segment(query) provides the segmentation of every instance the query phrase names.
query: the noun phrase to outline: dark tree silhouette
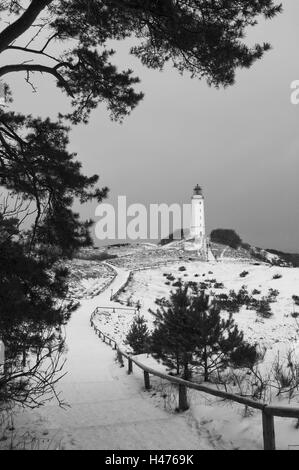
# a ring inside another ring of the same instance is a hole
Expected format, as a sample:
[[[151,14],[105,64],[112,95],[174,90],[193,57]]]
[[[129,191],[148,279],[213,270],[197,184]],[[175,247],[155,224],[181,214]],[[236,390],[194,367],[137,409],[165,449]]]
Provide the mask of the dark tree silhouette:
[[[225,369],[230,365],[237,367],[252,367],[257,360],[258,356],[256,347],[245,342],[243,333],[238,328],[231,313],[227,318],[221,317],[221,312],[215,301],[210,302],[209,296],[202,292],[193,296],[192,307],[193,314],[197,319],[197,338],[195,354],[198,366],[203,369],[204,380],[208,381],[211,375],[215,372],[219,373]]]
[[[202,372],[205,381],[208,381],[214,372],[220,373],[230,365],[237,367],[251,367],[257,360],[257,354],[256,347],[245,342],[243,333],[239,331],[231,315],[226,318],[221,317],[220,310],[215,302],[210,302],[209,296],[202,292],[196,287],[190,290],[189,284],[180,283],[176,291],[171,293],[169,301],[164,301],[162,307],[154,313],[156,317],[155,328],[151,340],[151,349],[155,357],[172,369],[176,369],[177,374],[182,373],[183,378],[187,380],[191,378],[191,368],[193,367]]]
[[[155,328],[151,337],[151,350],[154,356],[161,361],[171,369],[175,369],[177,374],[181,374],[186,380],[190,379],[191,375],[190,365],[192,364],[193,355],[196,345],[196,319],[192,313],[191,305],[192,301],[188,293],[188,286],[180,282],[177,289],[171,293],[169,300],[165,300],[160,304],[160,308],[155,312],[151,312],[155,315]]]
[[[72,310],[72,305],[57,301],[64,298],[67,290],[66,277],[67,271],[60,265],[53,266],[52,256],[47,258],[41,254],[29,255],[26,243],[22,242],[19,231],[19,218],[5,217],[12,212],[17,216],[22,206],[18,203],[14,208],[8,211],[4,208],[0,217],[0,334],[5,346],[5,360],[4,375],[0,375],[0,410],[3,402],[11,402],[33,407],[40,405],[51,396],[52,391],[55,395],[54,385],[62,374],[64,341],[63,327],[69,318]]]
[[[52,122],[48,119],[44,120],[27,117],[12,113],[0,114],[0,185],[4,186],[9,190],[21,195],[22,199],[31,202],[32,212],[34,219],[33,227],[29,239],[31,248],[37,243],[45,245],[49,244],[60,248],[64,254],[71,254],[74,249],[91,242],[89,235],[90,222],[80,222],[78,214],[73,213],[71,208],[76,197],[82,203],[96,198],[100,203],[107,193],[107,188],[100,189],[96,187],[98,176],[86,177],[81,172],[81,164],[75,160],[76,155],[68,152],[68,129],[59,122]]]
[[[211,232],[210,238],[212,242],[217,243],[223,244],[231,247],[232,248],[236,249],[240,247],[242,243],[242,239],[240,237],[234,230],[228,229],[216,229]]]
[[[135,318],[128,333],[126,337],[126,342],[132,347],[134,354],[142,354],[148,352],[149,340],[150,334],[144,317],[138,314]]]
[[[107,104],[113,118],[120,119],[134,108],[143,96],[134,90],[134,86],[138,81],[129,70],[119,72],[110,61],[114,53],[108,41],[136,37],[139,43],[130,51],[148,67],[161,69],[169,61],[181,72],[187,71],[194,77],[205,77],[210,84],[227,86],[234,82],[236,69],[250,66],[270,48],[269,43],[258,44],[251,47],[244,41],[245,29],[255,25],[261,16],[268,20],[282,11],[281,5],[274,0],[219,0],[186,0],[182,1],[166,0],[43,0],[20,1],[8,0],[1,3],[3,29],[0,33],[0,54],[15,51],[21,53],[20,60],[7,59],[7,63],[0,67],[0,77],[7,77],[10,73],[23,72],[30,84],[32,73],[39,72],[54,77],[59,87],[71,97],[74,109],[69,117],[75,122],[86,120],[90,111],[102,100]],[[23,35],[28,36],[32,30],[32,40],[22,40]],[[53,42],[60,47],[52,47]],[[4,21],[8,16],[9,24]],[[36,42],[43,45],[35,46]]]

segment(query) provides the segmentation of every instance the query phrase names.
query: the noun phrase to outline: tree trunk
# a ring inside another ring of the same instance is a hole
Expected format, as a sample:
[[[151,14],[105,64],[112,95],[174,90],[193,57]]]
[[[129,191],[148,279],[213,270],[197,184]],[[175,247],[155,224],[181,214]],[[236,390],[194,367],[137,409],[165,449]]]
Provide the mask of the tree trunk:
[[[32,0],[29,6],[20,17],[1,32],[0,37],[0,53],[4,51],[9,45],[23,34],[31,27],[38,17],[39,15],[53,0]]]
[[[177,375],[180,375],[180,369],[179,356],[180,355],[176,354],[176,369]]]
[[[204,381],[207,382],[209,381],[209,377],[208,362],[207,352],[207,348],[205,346],[204,351]]]
[[[184,367],[183,378],[184,380],[188,380],[190,379],[189,362],[187,358],[185,358],[184,363]]]

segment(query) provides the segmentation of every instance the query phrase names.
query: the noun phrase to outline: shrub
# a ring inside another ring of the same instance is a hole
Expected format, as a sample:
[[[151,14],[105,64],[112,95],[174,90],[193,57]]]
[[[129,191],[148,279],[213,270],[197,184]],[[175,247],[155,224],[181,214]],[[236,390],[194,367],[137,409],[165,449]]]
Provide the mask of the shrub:
[[[277,301],[277,297],[279,296],[279,291],[271,288],[269,289],[268,298],[269,302],[271,302],[272,303]]]
[[[200,290],[207,290],[209,286],[208,285],[208,284],[204,282],[200,282],[199,285]]]
[[[237,294],[236,295],[235,291],[231,290],[229,293],[229,295],[225,294],[215,295],[215,300],[218,307],[222,310],[226,311],[230,313],[236,313],[239,311],[240,307]]]
[[[299,296],[295,295],[293,295],[292,298],[293,302],[294,300],[295,305],[299,306]]]
[[[273,315],[269,301],[267,298],[264,297],[258,302],[257,307],[257,313],[263,317],[264,318],[269,318]]]
[[[179,268],[179,271],[182,272],[186,271],[186,268],[183,266]]]
[[[286,357],[286,361],[282,362],[280,357],[278,354],[273,365],[274,379],[274,386],[278,391],[277,396],[287,392],[289,400],[293,397],[295,391],[298,390],[299,384],[299,365],[297,359],[294,355],[294,350],[289,350]]]
[[[173,283],[172,286],[175,287],[175,288],[180,286],[181,285],[181,281],[177,281]]]
[[[244,270],[244,271],[240,273],[240,277],[243,278],[247,277],[249,274],[249,272]]]
[[[214,288],[217,289],[224,289],[224,284],[222,283],[217,283],[217,281],[214,285]]]
[[[211,232],[210,238],[213,243],[218,243],[229,246],[235,249],[239,248],[242,242],[241,238],[239,236],[234,230],[228,229],[216,229]]]
[[[255,288],[252,292],[252,295],[260,295],[261,293],[261,291],[256,289]]]
[[[249,294],[247,287],[248,286],[243,285],[237,294],[237,300],[240,305],[241,306],[245,304],[247,305],[248,304],[250,299]]]

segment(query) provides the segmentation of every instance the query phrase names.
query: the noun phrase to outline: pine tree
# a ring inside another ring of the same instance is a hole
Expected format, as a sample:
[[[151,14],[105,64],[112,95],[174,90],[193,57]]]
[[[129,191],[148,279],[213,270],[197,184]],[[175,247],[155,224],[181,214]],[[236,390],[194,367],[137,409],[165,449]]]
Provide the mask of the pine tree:
[[[197,319],[196,327],[197,341],[196,349],[195,353],[197,364],[203,371],[204,380],[208,381],[213,373],[217,371],[219,373],[232,364],[236,367],[251,367],[257,359],[257,354],[256,347],[248,344],[244,340],[244,334],[238,328],[231,313],[227,318],[221,317],[221,311],[214,301],[210,302],[209,297],[203,292],[199,295],[195,295],[192,300],[192,306],[193,314]]]
[[[176,370],[177,375],[182,374],[183,378],[187,380],[191,378],[191,373],[190,366],[192,362],[194,350],[196,345],[196,337],[195,332],[196,320],[192,314],[191,308],[191,299],[188,294],[188,285],[185,285],[180,281],[176,291],[172,292],[169,299],[160,303],[160,308],[155,312],[151,312],[156,316],[155,325],[155,329],[151,338],[151,350],[154,356],[170,368]],[[157,298],[156,304],[159,303]]]
[[[71,307],[57,299],[64,299],[67,292],[66,278],[67,270],[51,261],[57,257],[49,254],[47,258],[41,254],[28,254],[28,246],[22,239],[19,232],[19,221],[10,217],[6,218],[3,212],[0,216],[0,334],[5,346],[5,374],[0,377],[0,404],[4,402],[17,403],[33,407],[39,406],[52,394],[55,384],[62,373],[60,359],[64,348],[63,327],[68,320],[71,312]]]
[[[155,329],[151,338],[151,351],[156,358],[162,360],[164,364],[172,369],[176,369],[176,373],[182,375],[187,381],[191,376],[191,368],[195,368],[203,372],[204,380],[208,381],[210,377],[215,371],[220,372],[230,365],[237,367],[250,367],[257,359],[256,347],[245,343],[243,334],[239,330],[230,314],[226,319],[221,317],[221,313],[215,302],[210,302],[209,297],[195,287],[189,292],[190,286],[181,282],[176,291],[171,293],[170,299],[164,302],[156,312],[152,312],[156,316]]]
[[[192,77],[206,78],[209,84],[217,86],[227,86],[234,83],[236,69],[249,67],[271,48],[267,42],[251,46],[244,39],[246,31],[249,27],[255,26],[260,18],[271,19],[282,11],[282,6],[274,0],[254,0],[206,1],[190,0],[183,2],[175,2],[171,0],[64,0],[7,0],[0,3],[0,10],[2,27],[0,31],[0,54],[4,56],[7,51],[16,51],[15,60],[5,60],[0,68],[0,78],[16,73],[24,74],[29,84],[34,87],[32,76],[38,72],[57,81],[57,85],[71,99],[73,108],[68,117],[75,123],[86,122],[91,111],[101,102],[105,103],[114,119],[122,119],[141,101],[143,94],[135,91],[134,87],[139,81],[130,70],[119,71],[112,61],[115,51],[111,49],[111,42],[133,37],[139,40],[130,51],[146,66],[153,69],[161,69],[170,62],[180,72],[189,72]],[[23,45],[22,36],[25,32],[30,40],[27,47]],[[44,33],[36,35],[36,23]],[[56,42],[59,55],[52,47]],[[35,43],[39,40],[43,42],[42,46]]]
[[[135,318],[128,333],[126,337],[126,342],[130,345],[133,350],[134,354],[139,355],[148,352],[148,346],[150,334],[144,317],[138,314]]]

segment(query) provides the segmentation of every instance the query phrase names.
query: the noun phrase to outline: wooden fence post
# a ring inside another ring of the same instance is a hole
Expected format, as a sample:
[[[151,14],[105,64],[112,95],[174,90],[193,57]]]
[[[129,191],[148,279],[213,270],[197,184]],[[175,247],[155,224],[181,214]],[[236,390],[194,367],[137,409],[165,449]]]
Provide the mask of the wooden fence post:
[[[124,368],[123,358],[122,354],[119,349],[118,351],[117,349],[117,357],[119,362],[122,368],[123,366]]]
[[[132,374],[133,370],[133,363],[131,358],[128,358],[128,374]]]
[[[179,409],[180,411],[184,411],[188,410],[189,407],[187,399],[187,387],[184,385],[179,384]]]
[[[276,449],[275,440],[274,416],[268,413],[267,412],[266,408],[265,408],[262,413],[263,433],[264,446],[264,450],[274,450]]]
[[[150,390],[151,386],[150,385],[150,377],[148,372],[146,371],[144,371],[144,382],[145,388],[146,390]]]

